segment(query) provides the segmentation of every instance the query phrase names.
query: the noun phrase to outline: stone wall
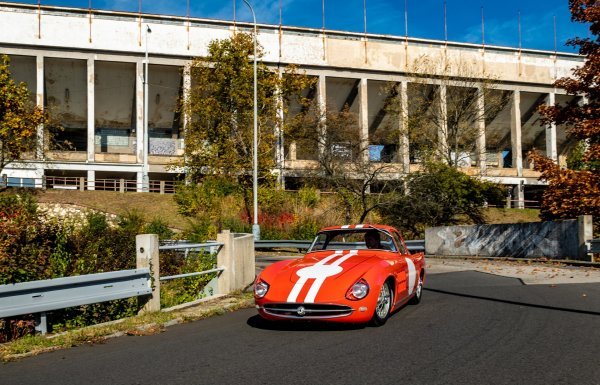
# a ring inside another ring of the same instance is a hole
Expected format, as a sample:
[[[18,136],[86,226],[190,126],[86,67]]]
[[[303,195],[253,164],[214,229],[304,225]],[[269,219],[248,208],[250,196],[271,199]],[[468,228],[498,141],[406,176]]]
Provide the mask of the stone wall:
[[[581,246],[585,241],[585,231],[580,235],[582,225],[592,221],[582,217],[578,220],[569,220],[549,222],[485,225],[434,227],[426,230],[425,239],[426,255],[446,255],[528,258],[575,259],[586,259],[586,255]]]

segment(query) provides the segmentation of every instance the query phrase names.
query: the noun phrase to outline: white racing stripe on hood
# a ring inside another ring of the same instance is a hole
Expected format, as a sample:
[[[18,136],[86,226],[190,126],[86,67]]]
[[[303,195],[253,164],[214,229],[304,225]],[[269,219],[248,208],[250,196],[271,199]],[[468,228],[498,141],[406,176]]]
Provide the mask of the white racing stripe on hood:
[[[295,284],[290,293],[287,299],[287,302],[296,302],[298,296],[301,290],[308,279],[311,278],[308,274],[306,275],[301,275],[297,273],[307,268],[304,268],[297,271],[296,274],[298,274],[300,278],[298,280]],[[338,250],[332,255],[326,257],[314,265],[310,266],[310,268],[314,268],[316,266],[323,265],[329,261],[337,256],[341,255],[342,250]]]
[[[313,265],[302,268],[295,273],[300,277],[292,289],[287,299],[287,302],[296,302],[301,290],[309,279],[313,279],[315,280],[311,286],[304,302],[314,302],[316,296],[322,285],[327,278],[338,274],[344,270],[340,265],[349,258],[357,254],[357,250],[351,251],[347,255],[343,255],[343,251],[339,250],[333,254],[324,258],[320,261]],[[337,257],[341,257],[334,262],[328,265],[327,263]]]
[[[343,270],[340,266],[344,261],[357,254],[357,250],[354,250],[349,253],[341,257],[331,264],[326,266],[332,266],[339,267],[339,271],[337,273],[328,275],[323,274],[322,276],[318,277],[312,285],[308,292],[304,302],[309,303],[313,303],[317,294],[325,280],[327,277],[337,274]],[[329,270],[325,272],[329,272],[333,273],[333,269]]]

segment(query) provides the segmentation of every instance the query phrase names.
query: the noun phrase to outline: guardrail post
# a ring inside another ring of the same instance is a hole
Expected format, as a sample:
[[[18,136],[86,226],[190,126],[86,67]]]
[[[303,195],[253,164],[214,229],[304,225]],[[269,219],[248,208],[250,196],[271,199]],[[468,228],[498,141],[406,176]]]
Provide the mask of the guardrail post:
[[[252,234],[233,234],[228,230],[224,230],[217,235],[217,242],[222,243],[223,246],[217,256],[217,266],[225,269],[218,278],[217,289],[217,294],[227,294],[237,290],[242,290],[248,285],[252,283],[255,277],[255,263],[254,240]]]
[[[233,249],[234,234],[229,231],[231,230],[223,230],[221,233],[217,234],[217,242],[223,243],[223,246],[217,255],[217,266],[226,268],[220,275],[217,284],[217,294],[229,294],[232,290],[232,285],[235,274],[235,267],[233,261],[233,257],[234,247]]]
[[[36,315],[35,326],[35,330],[39,332],[43,335],[47,335],[47,319],[46,312],[42,312],[38,314],[40,315]]]
[[[579,255],[579,260],[588,260],[588,251],[587,242],[593,239],[593,219],[592,215],[582,215],[578,217],[578,233]]]
[[[136,236],[136,256],[137,268],[149,267],[151,274],[151,278],[150,282],[152,290],[152,294],[147,299],[144,306],[140,311],[140,313],[160,311],[160,291],[159,268],[159,242],[158,235],[154,234],[141,234]]]

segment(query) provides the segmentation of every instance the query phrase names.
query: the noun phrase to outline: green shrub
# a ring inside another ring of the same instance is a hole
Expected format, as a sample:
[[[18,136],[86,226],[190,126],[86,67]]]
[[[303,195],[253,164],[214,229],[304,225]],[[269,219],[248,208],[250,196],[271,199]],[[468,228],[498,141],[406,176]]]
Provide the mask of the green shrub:
[[[204,288],[212,279],[216,277],[216,273],[212,273],[203,275],[183,278],[179,278],[167,281],[161,283],[161,307],[165,308],[196,300],[212,293],[205,293]],[[165,276],[210,270],[216,267],[216,255],[202,251],[198,252],[194,251],[184,252],[180,250],[161,253],[160,275]]]
[[[155,218],[144,227],[144,233],[149,234],[157,234],[161,240],[173,239],[174,233],[168,226],[167,222],[159,218]]]
[[[290,239],[301,240],[312,240],[315,236],[318,231],[321,227],[314,218],[306,218],[296,223],[293,228],[290,235]]]
[[[301,203],[307,207],[313,209],[319,204],[320,200],[320,194],[318,190],[312,187],[302,187],[298,192],[298,197]]]

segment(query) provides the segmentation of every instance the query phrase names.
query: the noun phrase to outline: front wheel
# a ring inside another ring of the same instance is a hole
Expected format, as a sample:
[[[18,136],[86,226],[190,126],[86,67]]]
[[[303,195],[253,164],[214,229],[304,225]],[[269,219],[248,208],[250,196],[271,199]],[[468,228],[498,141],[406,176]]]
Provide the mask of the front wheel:
[[[371,322],[375,326],[382,326],[387,320],[389,316],[391,308],[393,293],[388,282],[387,281],[382,285]]]
[[[423,286],[423,282],[421,277],[419,276],[418,284],[417,285],[414,296],[411,299],[409,303],[412,304],[416,304],[420,303],[422,295]]]

